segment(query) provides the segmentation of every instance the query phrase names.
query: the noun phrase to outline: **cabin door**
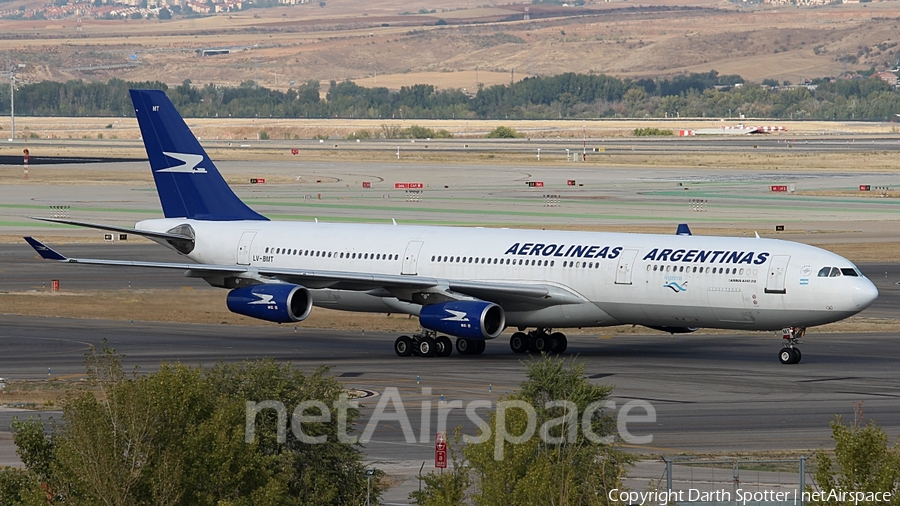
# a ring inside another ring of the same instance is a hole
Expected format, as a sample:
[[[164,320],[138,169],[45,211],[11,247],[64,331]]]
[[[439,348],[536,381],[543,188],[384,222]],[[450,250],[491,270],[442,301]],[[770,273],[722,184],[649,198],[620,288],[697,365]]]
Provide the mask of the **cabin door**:
[[[635,249],[625,249],[619,258],[616,274],[616,284],[622,284],[631,285],[634,264],[638,251]]]
[[[408,245],[404,254],[401,275],[417,275],[417,262],[420,251],[423,245],[423,241],[411,241]]]
[[[765,292],[769,294],[786,294],[785,283],[786,271],[790,256],[786,255],[774,255],[769,264]]]
[[[251,246],[257,232],[248,231],[243,233],[240,239],[237,251],[237,264],[242,265],[249,265],[251,256],[250,254],[251,250]]]

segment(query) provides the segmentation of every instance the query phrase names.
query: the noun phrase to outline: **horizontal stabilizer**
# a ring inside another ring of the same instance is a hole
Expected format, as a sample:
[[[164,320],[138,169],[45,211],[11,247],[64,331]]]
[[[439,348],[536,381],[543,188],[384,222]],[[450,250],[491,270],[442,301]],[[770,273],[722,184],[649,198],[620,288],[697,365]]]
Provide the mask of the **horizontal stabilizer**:
[[[59,253],[40,242],[32,237],[23,237],[26,241],[42,258],[48,260],[65,261],[68,259]]]
[[[169,242],[180,243],[193,244],[194,238],[190,236],[179,234],[158,232],[146,231],[123,227],[61,219],[42,217],[30,217],[33,219],[50,222],[76,226],[122,233],[126,233],[144,237],[151,239],[161,239]]]

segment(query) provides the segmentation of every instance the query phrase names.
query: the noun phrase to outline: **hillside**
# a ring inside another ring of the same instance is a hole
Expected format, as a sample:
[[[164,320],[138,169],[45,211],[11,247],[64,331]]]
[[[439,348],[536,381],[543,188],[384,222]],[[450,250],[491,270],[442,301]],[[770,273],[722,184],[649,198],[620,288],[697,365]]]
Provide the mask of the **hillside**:
[[[548,75],[565,72],[606,73],[622,77],[649,77],[715,69],[721,74],[739,74],[754,82],[767,78],[794,82],[873,66],[891,68],[898,56],[900,3],[894,1],[813,8],[748,8],[718,0],[590,3],[583,8],[518,4],[476,6],[456,0],[436,0],[422,6],[396,0],[329,0],[324,8],[316,4],[252,10],[193,19],[151,20],[83,20],[79,36],[76,19],[2,21],[2,44],[8,46],[11,62],[27,64],[19,79],[157,80],[175,84],[189,78],[194,82],[233,85],[252,79],[267,87],[286,88],[291,81],[352,79],[365,86],[398,87],[418,83],[464,88],[510,82],[533,74]],[[214,47],[233,47],[232,54],[201,57],[194,51]],[[3,7],[20,5],[26,0],[16,0]],[[531,20],[524,20],[526,7]]]

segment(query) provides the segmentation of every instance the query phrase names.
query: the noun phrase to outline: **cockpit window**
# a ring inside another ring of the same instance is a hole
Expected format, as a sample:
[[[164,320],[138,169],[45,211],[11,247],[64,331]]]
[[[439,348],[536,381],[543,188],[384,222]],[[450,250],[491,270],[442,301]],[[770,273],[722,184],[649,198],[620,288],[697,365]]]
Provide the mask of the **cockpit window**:
[[[837,277],[841,276],[841,271],[840,269],[836,267],[833,267],[831,268],[830,277]]]
[[[840,270],[843,275],[846,276],[850,276],[857,277],[858,275],[857,271],[855,269],[851,268],[841,268]]]
[[[824,267],[822,268],[821,268],[817,275],[819,277],[828,277],[831,269],[830,267]]]

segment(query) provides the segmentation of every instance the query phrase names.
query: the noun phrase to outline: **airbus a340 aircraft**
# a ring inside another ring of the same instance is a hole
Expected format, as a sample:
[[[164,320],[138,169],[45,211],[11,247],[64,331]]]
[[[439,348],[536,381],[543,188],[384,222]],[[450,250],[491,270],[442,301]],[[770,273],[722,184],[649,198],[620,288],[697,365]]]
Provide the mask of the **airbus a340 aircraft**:
[[[867,308],[878,296],[877,288],[847,259],[811,246],[773,239],[692,236],[686,225],[680,225],[677,235],[659,235],[388,225],[273,222],[247,207],[231,190],[165,94],[160,91],[131,90],[131,95],[165,218],[140,221],[133,229],[48,218],[38,219],[145,236],[186,256],[191,262],[166,263],[67,258],[30,237],[25,238],[43,258],[66,263],[176,269],[228,290],[227,306],[233,312],[273,322],[288,323],[305,320],[314,306],[374,313],[404,313],[417,316],[423,329],[418,335],[397,337],[393,348],[398,355],[445,356],[452,354],[452,336],[461,355],[478,354],[507,327],[519,328],[509,340],[513,352],[540,351],[559,353],[566,349],[566,336],[551,329],[635,324],[673,333],[691,332],[701,327],[748,330],[784,330],[785,342],[778,356],[782,363],[798,363],[802,357],[796,345],[806,328],[844,319]]]

